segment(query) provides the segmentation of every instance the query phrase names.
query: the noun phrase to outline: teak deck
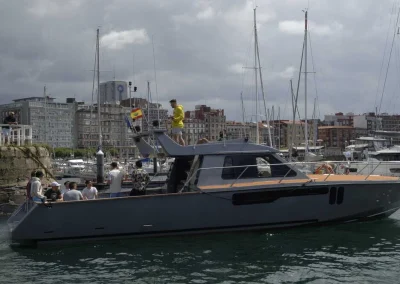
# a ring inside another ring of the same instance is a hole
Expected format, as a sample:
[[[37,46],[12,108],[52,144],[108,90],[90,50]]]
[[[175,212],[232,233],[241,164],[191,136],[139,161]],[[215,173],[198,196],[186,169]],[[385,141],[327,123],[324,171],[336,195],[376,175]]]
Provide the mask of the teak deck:
[[[398,177],[383,176],[373,175],[368,176],[366,175],[340,175],[316,174],[309,174],[308,176],[310,179],[300,179],[267,180],[248,182],[238,182],[233,184],[232,188],[243,187],[266,185],[288,184],[297,183],[305,183],[310,181],[310,180],[311,178],[312,182],[329,182],[366,181],[400,181]],[[200,190],[215,189],[225,189],[231,187],[231,182],[230,184],[199,186]]]

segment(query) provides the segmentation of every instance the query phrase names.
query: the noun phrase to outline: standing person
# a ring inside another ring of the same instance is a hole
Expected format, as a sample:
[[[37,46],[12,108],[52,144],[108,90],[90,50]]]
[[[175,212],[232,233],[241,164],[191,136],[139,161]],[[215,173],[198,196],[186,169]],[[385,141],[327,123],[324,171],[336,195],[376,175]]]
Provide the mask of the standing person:
[[[71,189],[69,189],[69,184],[70,182],[69,181],[65,181],[64,184],[64,188],[61,192],[62,196],[67,192]]]
[[[70,190],[63,195],[63,200],[66,201],[77,201],[82,200],[84,199],[82,194],[81,192],[77,190],[77,183],[75,182],[70,182],[69,184],[69,188]]]
[[[35,175],[36,176],[32,178],[31,183],[30,196],[31,196],[33,201],[36,202],[44,202],[46,201],[46,197],[43,194],[42,179],[43,181],[44,173],[41,171],[37,171]]]
[[[32,200],[31,193],[31,185],[33,181],[32,179],[36,176],[36,170],[35,170],[31,172],[31,175],[29,180],[26,186],[26,195],[28,200]]]
[[[146,186],[150,179],[148,173],[142,167],[142,162],[140,161],[136,161],[136,167],[132,173],[132,189],[129,195],[131,196],[144,195],[146,194]]]
[[[182,137],[182,132],[184,125],[183,121],[184,119],[184,114],[183,107],[182,105],[178,105],[176,99],[171,99],[170,102],[171,106],[174,110],[173,111],[173,116],[170,117],[172,121],[172,126],[171,124],[173,138],[177,143],[185,147],[185,143]]]
[[[98,197],[98,192],[96,188],[92,186],[92,181],[88,180],[87,179],[85,183],[86,187],[83,189],[82,193],[84,200],[97,199]]]
[[[46,196],[46,198],[53,201],[62,200],[62,195],[60,189],[60,184],[54,181],[54,182],[51,183],[51,188],[46,191],[44,195]]]
[[[14,112],[10,112],[8,116],[4,119],[3,124],[14,125],[16,125],[17,124]],[[5,137],[5,141],[6,143],[10,140],[9,139],[11,129],[10,126],[3,126],[2,129],[3,134]]]
[[[110,186],[110,198],[117,197],[122,197],[121,190],[123,179],[123,173],[118,169],[118,165],[116,162],[112,162],[111,165],[112,170],[109,173],[108,178],[108,182]]]

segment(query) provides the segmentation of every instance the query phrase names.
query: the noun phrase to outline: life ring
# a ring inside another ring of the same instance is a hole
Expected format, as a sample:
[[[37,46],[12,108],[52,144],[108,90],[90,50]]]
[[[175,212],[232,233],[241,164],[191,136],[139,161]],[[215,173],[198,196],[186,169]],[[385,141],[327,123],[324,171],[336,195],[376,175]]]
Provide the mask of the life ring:
[[[334,171],[332,167],[328,164],[323,164],[315,170],[315,174],[334,174]]]

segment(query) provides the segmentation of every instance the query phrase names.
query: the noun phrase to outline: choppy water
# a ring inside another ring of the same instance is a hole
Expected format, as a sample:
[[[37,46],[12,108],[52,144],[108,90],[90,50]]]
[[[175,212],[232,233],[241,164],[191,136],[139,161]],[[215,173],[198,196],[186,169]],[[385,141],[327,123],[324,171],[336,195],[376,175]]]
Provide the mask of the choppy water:
[[[341,225],[329,227],[295,229],[271,233],[243,233],[167,238],[129,240],[71,246],[36,249],[19,249],[11,248],[7,239],[5,220],[0,220],[0,283],[222,283],[226,284],[237,283],[394,283],[400,283],[400,215],[398,211],[392,218],[373,222]]]

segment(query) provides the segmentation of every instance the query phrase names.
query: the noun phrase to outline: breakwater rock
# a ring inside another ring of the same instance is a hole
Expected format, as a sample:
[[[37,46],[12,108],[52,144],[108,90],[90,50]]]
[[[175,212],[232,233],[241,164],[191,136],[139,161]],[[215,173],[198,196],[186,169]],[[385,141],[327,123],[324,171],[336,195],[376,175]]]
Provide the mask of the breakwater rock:
[[[52,178],[51,165],[51,161],[49,152],[45,147],[29,146],[2,146],[0,149],[0,190],[5,187],[22,186],[29,180],[30,175],[33,170],[42,170],[45,172],[46,176]]]
[[[51,171],[51,161],[49,152],[46,148],[35,146],[14,146],[13,145],[0,147],[0,215],[6,215],[10,214],[15,210],[17,206],[24,202],[26,198],[26,185],[29,180],[32,171],[37,170],[41,170],[45,172],[46,178],[42,183],[47,184],[54,178]]]

